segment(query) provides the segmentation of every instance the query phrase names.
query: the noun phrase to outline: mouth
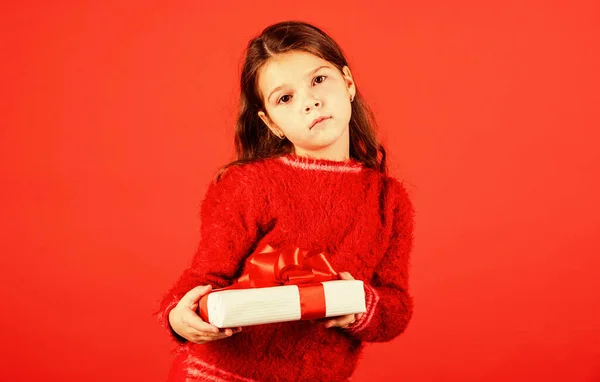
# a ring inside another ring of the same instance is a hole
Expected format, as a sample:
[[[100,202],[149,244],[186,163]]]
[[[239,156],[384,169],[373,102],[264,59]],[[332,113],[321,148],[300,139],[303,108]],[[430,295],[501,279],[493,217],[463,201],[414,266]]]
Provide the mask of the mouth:
[[[323,121],[332,118],[330,117],[320,117],[313,121],[313,122],[310,127],[311,130],[316,124],[317,124]]]

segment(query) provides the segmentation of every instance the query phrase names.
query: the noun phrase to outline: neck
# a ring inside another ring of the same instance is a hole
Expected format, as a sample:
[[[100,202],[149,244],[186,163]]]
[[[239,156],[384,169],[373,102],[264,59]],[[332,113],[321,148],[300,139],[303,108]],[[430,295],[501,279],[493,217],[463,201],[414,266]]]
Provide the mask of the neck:
[[[338,161],[345,161],[350,159],[349,148],[349,129],[347,128],[341,136],[333,143],[324,147],[316,149],[307,149],[294,145],[293,153],[298,156],[309,157],[314,159],[318,159]]]

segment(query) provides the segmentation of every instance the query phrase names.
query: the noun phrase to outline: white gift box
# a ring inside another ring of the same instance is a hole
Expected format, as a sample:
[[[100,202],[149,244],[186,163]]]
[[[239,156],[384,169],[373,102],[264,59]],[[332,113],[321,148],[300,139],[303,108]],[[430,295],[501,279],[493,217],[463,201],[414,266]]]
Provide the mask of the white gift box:
[[[271,323],[293,321],[302,319],[299,287],[295,285],[286,285],[258,288],[221,290],[212,292],[206,296],[206,311],[209,317],[202,317],[206,321],[220,328],[257,325]],[[324,317],[332,317],[366,312],[365,295],[363,281],[359,280],[334,280],[321,282],[324,293],[326,311]]]

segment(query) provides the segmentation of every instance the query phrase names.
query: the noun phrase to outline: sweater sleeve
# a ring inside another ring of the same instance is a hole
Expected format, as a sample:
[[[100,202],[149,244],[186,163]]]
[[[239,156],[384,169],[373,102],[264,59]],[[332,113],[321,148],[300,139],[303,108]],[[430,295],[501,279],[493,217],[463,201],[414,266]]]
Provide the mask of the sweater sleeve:
[[[188,341],[180,336],[171,328],[168,317],[170,312],[187,292],[199,285],[212,285],[214,290],[230,285],[235,278],[239,268],[249,254],[259,235],[258,222],[260,210],[265,208],[257,197],[258,191],[252,184],[252,174],[242,166],[231,166],[223,173],[219,181],[210,183],[200,207],[200,242],[189,267],[183,271],[173,286],[164,294],[158,308],[154,313],[162,326],[176,343],[183,344]]]
[[[356,321],[345,329],[348,334],[363,341],[370,342],[389,342],[404,332],[412,316],[413,310],[413,297],[409,294],[408,277],[408,271],[410,256],[413,245],[414,207],[404,186],[392,177],[391,182],[392,191],[395,196],[391,237],[386,251],[376,268],[371,283],[364,283],[367,311]]]

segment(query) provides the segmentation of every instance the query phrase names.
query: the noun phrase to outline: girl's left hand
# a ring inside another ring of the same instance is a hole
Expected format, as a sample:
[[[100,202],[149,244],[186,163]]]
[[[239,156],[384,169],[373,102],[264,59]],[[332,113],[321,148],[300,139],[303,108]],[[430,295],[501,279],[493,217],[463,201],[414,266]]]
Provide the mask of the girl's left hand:
[[[328,318],[323,325],[327,328],[335,327],[346,328],[351,324],[358,320],[362,317],[363,313],[359,313],[357,314],[353,314],[335,317],[336,318]],[[340,272],[338,275],[339,278],[343,280],[354,280],[354,277],[348,272]]]

